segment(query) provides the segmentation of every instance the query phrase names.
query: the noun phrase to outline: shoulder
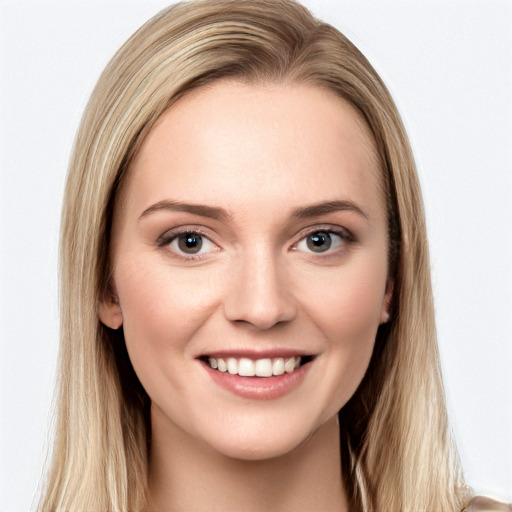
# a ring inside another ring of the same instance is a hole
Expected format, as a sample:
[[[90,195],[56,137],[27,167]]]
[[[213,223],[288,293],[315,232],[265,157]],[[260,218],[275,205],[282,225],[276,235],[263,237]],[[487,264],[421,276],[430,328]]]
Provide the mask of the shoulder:
[[[471,501],[468,507],[463,512],[512,512],[512,504],[504,503],[487,497],[481,496],[475,496]]]

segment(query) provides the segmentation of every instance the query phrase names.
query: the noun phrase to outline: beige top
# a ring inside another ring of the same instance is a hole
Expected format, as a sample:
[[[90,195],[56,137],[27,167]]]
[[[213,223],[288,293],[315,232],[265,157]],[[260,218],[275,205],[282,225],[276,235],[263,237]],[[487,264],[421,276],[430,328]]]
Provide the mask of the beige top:
[[[487,497],[481,496],[477,496],[472,499],[468,508],[463,512],[512,512],[512,504],[503,503]]]

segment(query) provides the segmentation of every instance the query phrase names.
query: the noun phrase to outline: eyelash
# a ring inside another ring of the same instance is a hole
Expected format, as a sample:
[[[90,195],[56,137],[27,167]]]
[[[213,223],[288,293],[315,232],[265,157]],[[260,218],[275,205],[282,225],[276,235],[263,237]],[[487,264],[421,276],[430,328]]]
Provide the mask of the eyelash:
[[[292,244],[291,249],[298,252],[297,247],[309,237],[315,234],[321,234],[334,235],[340,238],[340,245],[345,245],[354,242],[355,238],[350,231],[339,226],[325,225],[316,225],[301,232],[297,237],[297,241]],[[187,226],[174,229],[166,232],[157,239],[157,243],[158,247],[163,247],[170,246],[173,242],[178,241],[180,237],[184,235],[197,236],[201,237],[202,241],[206,240],[217,247],[213,250],[219,250],[219,246],[212,239],[211,235],[202,230],[192,226]],[[188,261],[200,260],[206,257],[202,254],[184,253],[177,250],[172,250],[173,254],[178,258]],[[330,247],[324,252],[310,250],[309,253],[318,257],[327,257],[340,250],[340,246],[330,251]]]

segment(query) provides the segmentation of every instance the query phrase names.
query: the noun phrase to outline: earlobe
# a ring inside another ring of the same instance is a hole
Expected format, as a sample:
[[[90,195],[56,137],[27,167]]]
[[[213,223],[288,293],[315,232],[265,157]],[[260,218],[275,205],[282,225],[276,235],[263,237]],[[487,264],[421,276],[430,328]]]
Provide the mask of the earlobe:
[[[117,298],[114,294],[109,294],[109,296],[102,301],[99,305],[98,312],[98,316],[102,324],[110,328],[115,330],[120,328],[123,324],[123,320],[122,311]]]

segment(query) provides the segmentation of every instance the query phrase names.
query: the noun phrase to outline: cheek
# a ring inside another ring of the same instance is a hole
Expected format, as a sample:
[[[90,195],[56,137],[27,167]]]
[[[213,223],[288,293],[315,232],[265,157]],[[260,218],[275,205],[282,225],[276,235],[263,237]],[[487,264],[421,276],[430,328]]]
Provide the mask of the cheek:
[[[337,413],[353,395],[364,376],[372,354],[376,335],[380,320],[380,312],[385,289],[385,268],[376,272],[332,273],[329,280],[324,282],[322,287],[311,289],[303,305],[308,317],[327,342],[328,348],[320,369],[324,383],[328,386],[327,399],[325,406],[327,413],[323,419],[327,420],[329,416]]]
[[[385,292],[386,280],[386,268],[379,261],[374,266],[370,265],[361,266],[361,269],[355,268],[340,269],[335,272],[326,273],[325,276],[318,276],[318,286],[303,286],[300,294],[304,308],[312,319],[332,343],[349,344],[353,342],[358,344],[368,338],[373,342],[374,335],[380,322],[380,315]]]
[[[123,327],[126,344],[133,365],[137,373],[151,373],[151,367],[164,367],[165,362],[181,358],[193,349],[188,342],[210,317],[218,302],[215,294],[216,286],[216,277],[211,275],[206,279],[190,272],[173,268],[155,261],[139,261],[135,258],[127,258],[117,266],[114,275],[119,300],[123,316]],[[139,375],[142,381],[144,376]]]

